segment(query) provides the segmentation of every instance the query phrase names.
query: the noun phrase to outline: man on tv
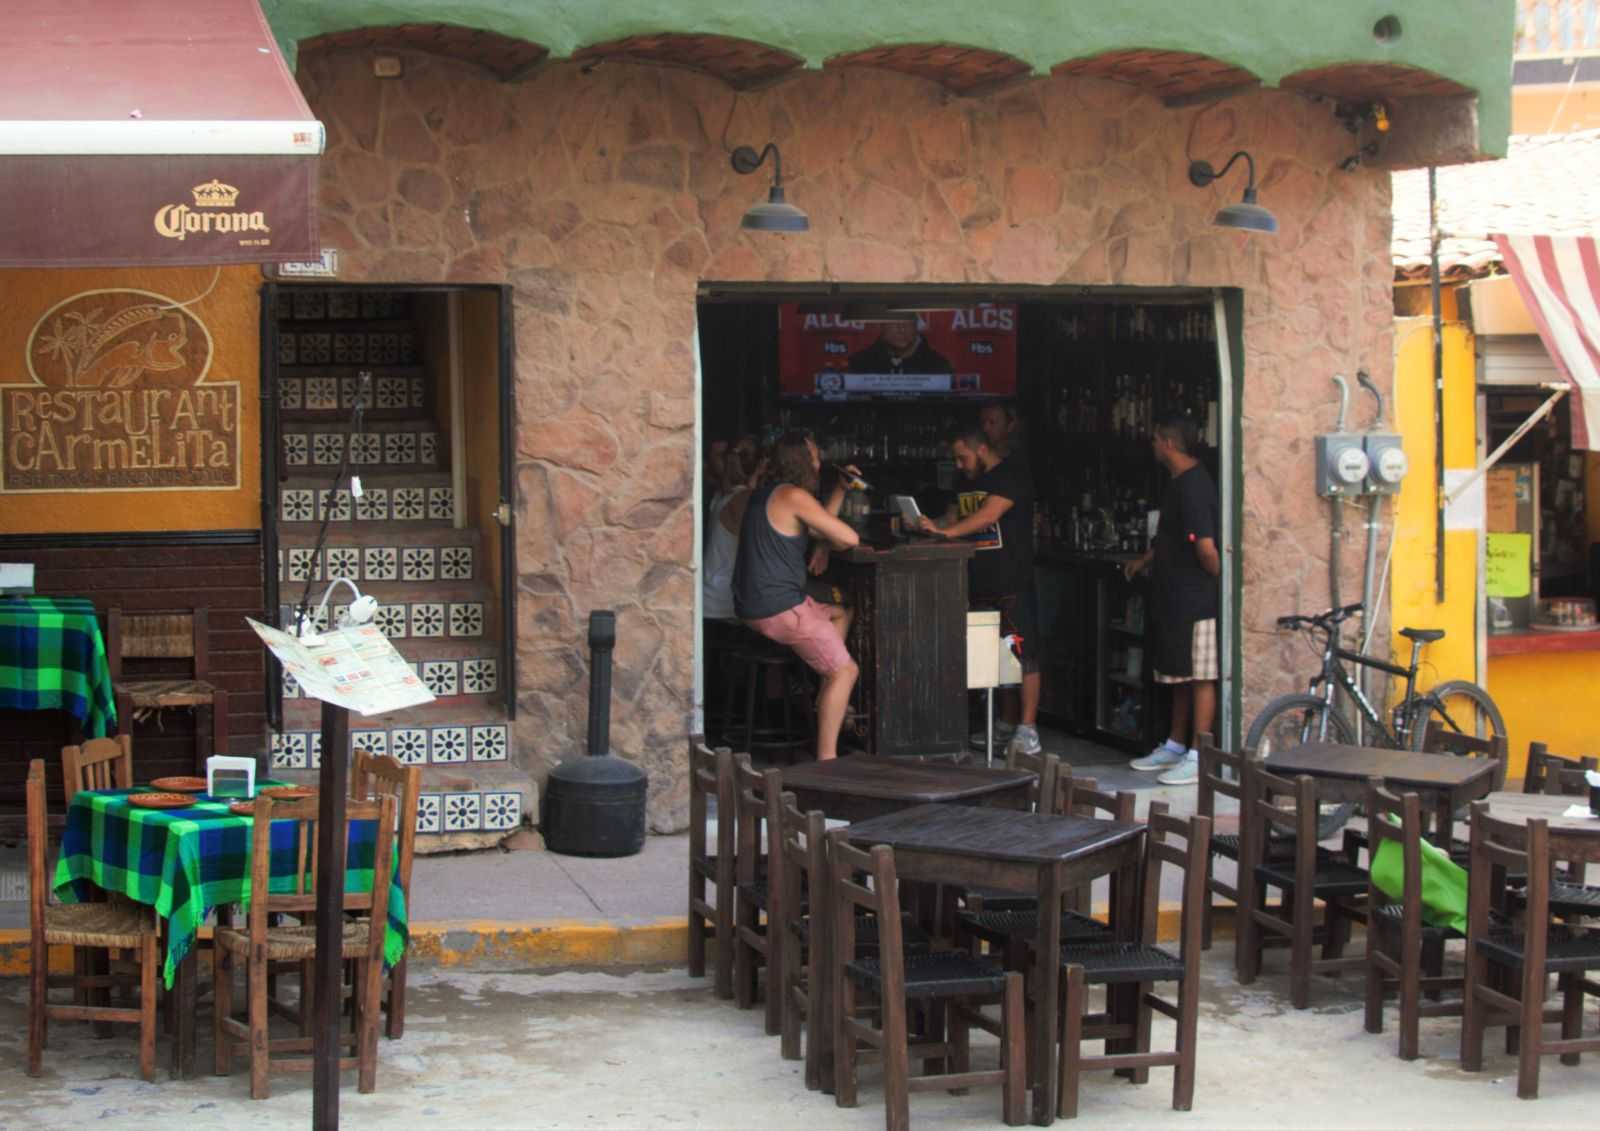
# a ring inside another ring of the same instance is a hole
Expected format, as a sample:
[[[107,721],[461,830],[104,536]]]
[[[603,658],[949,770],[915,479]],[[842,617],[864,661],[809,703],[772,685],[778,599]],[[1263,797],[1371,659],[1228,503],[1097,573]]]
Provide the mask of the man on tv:
[[[876,341],[849,358],[848,372],[860,374],[949,374],[954,371],[951,362],[930,346],[920,332],[917,317],[909,313],[905,318],[884,323]]]

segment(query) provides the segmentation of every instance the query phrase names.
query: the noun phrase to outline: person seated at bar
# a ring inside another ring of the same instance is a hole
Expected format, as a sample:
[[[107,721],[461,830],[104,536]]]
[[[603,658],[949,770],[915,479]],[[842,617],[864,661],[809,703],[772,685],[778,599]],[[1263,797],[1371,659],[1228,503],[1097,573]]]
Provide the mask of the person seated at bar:
[[[826,761],[837,757],[838,740],[858,670],[845,645],[850,613],[840,606],[823,605],[807,594],[808,543],[812,537],[834,549],[848,550],[860,543],[856,531],[838,517],[848,486],[841,478],[824,504],[817,497],[821,467],[820,451],[810,434],[792,430],[779,439],[772,454],[771,480],[751,493],[745,509],[733,577],[735,614],[752,630],[791,649],[822,678],[817,703],[817,759]],[[858,469],[847,465],[844,470],[859,477]]]
[[[747,435],[725,447],[719,465],[721,475],[706,511],[706,541],[702,574],[702,616],[709,620],[736,621],[733,594],[733,576],[744,513],[751,493],[764,475],[767,461],[761,456],[755,437]]]
[[[978,550],[969,561],[969,598],[974,605],[992,606],[1000,610],[1002,637],[1021,637],[1020,660],[1023,672],[1019,704],[1011,694],[1003,698],[1003,712],[1016,724],[1009,745],[1024,753],[1038,753],[1041,749],[1037,728],[1042,642],[1034,588],[1033,485],[1018,463],[997,453],[982,430],[974,429],[956,435],[950,442],[952,458],[969,483],[940,524],[924,515],[921,527],[930,534],[973,541]]]

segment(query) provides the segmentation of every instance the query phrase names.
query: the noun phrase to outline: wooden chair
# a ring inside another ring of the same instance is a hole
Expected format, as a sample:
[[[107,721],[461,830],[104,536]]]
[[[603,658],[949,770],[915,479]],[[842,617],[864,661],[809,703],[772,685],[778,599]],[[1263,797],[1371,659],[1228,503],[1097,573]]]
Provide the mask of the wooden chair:
[[[1424,733],[1422,751],[1430,753],[1437,753],[1465,757],[1492,758],[1498,763],[1494,780],[1494,790],[1498,791],[1504,788],[1507,772],[1507,738],[1503,735],[1482,738],[1456,731],[1440,720],[1429,721]]]
[[[833,940],[830,956],[835,1100],[839,1107],[855,1107],[858,1101],[857,1069],[863,1045],[877,1050],[883,1059],[886,1120],[888,1131],[909,1131],[909,1093],[998,1084],[1003,1088],[1003,1119],[1007,1125],[1020,1126],[1026,1119],[1026,1058],[1022,976],[959,950],[908,956],[902,946],[899,894],[892,849],[881,845],[866,853],[849,846],[842,828],[827,835]],[[989,1071],[970,1070],[970,1027],[984,1023],[978,1004],[997,1001],[1001,1003],[1001,1068]],[[942,1011],[948,1022],[945,1039],[933,1042],[913,1041],[908,1025],[908,999],[924,1006],[931,1017]],[[875,957],[856,957],[858,912],[873,917],[878,926],[879,952]],[[912,1078],[910,1059],[939,1059],[953,1071]],[[858,991],[875,1004],[882,1023],[875,1028],[858,999]]]
[[[783,1000],[781,1020],[781,1055],[786,1059],[801,1059],[801,1028],[805,1029],[804,1055],[807,1087],[821,1088],[825,1069],[831,1077],[829,1045],[830,1021],[821,1011],[827,999],[828,950],[833,934],[827,890],[826,823],[822,811],[800,812],[793,794],[769,792],[769,823],[778,830],[777,847],[769,866],[769,883],[780,890],[778,923],[784,937],[779,959]],[[907,915],[901,914],[901,946],[907,954],[925,954],[931,949],[930,936]],[[856,924],[856,956],[869,957],[879,952],[878,920],[859,914]]]
[[[1265,935],[1287,939],[1290,950],[1290,996],[1295,1009],[1308,1007],[1312,973],[1331,972],[1364,964],[1363,957],[1341,957],[1352,921],[1363,921],[1368,875],[1344,855],[1320,848],[1317,843],[1318,806],[1314,780],[1304,775],[1293,781],[1270,774],[1253,762],[1244,762],[1246,806],[1239,885],[1241,899],[1236,942],[1236,963],[1241,984],[1252,984],[1259,973]],[[1270,856],[1270,831],[1276,827],[1295,837],[1293,859]],[[1324,902],[1323,958],[1313,962],[1315,902]],[[1267,906],[1267,889],[1278,888],[1284,895],[1278,907]]]
[[[1229,753],[1216,746],[1210,734],[1198,736],[1199,774],[1197,790],[1197,813],[1216,823],[1216,800],[1219,795],[1239,803],[1241,828],[1245,818],[1242,802],[1243,764],[1246,755]],[[1238,906],[1237,870],[1241,856],[1241,833],[1218,833],[1211,836],[1205,870],[1206,881],[1202,912],[1202,948],[1211,948],[1214,930],[1215,897],[1220,896]],[[1215,864],[1218,857],[1232,861],[1236,871],[1235,884],[1230,884],[1217,878]]]
[[[1025,971],[1028,965],[1028,950],[1038,933],[1038,904],[1034,897],[992,908],[997,901],[986,896],[978,908],[969,908],[956,915],[956,936],[958,944],[973,947],[978,940],[1001,953],[1006,969]],[[1053,786],[1042,811],[1095,818],[1103,812],[1114,819],[1132,821],[1136,798],[1132,792],[1122,792],[1113,797],[1098,790],[1094,778],[1075,778],[1070,765],[1060,765],[1053,775]],[[1089,915],[1087,888],[1066,894],[1060,911],[1062,939],[1079,941],[1111,938],[1111,928]]]
[[[421,767],[404,765],[391,756],[375,754],[356,748],[350,780],[351,799],[359,802],[385,796],[395,798],[399,885],[410,913],[411,879],[415,854],[417,814],[422,780]],[[408,960],[404,956],[388,973],[388,989],[382,1005],[387,1015],[386,1036],[397,1041],[403,1036],[405,1023],[405,996]]]
[[[46,872],[46,774],[43,759],[31,760],[26,785],[26,812],[29,878],[30,976],[27,1073],[40,1076],[49,1021],[83,1021],[139,1025],[139,1062],[141,1077],[153,1083],[155,1076],[157,974],[160,968],[157,927],[153,909],[125,901],[58,905],[48,903],[49,881]],[[48,970],[50,945],[102,952],[119,951],[130,953],[137,963],[139,991],[138,1007],[116,1007],[86,1003],[54,1004],[48,1000],[49,988],[104,989],[125,980],[116,974],[50,977]]]
[[[133,763],[131,734],[123,733],[114,737],[89,739],[81,746],[67,746],[62,749],[63,792],[65,803],[69,805],[79,790],[131,789],[133,785]]]
[[[1384,789],[1381,779],[1369,780],[1366,803],[1370,851],[1374,857],[1385,843],[1396,843],[1403,860],[1403,894],[1398,900],[1388,897],[1369,878],[1366,962],[1365,1024],[1367,1033],[1382,1033],[1386,998],[1393,994],[1398,1000],[1398,1056],[1405,1061],[1418,1058],[1420,1018],[1462,1016],[1462,999],[1422,1001],[1424,993],[1434,999],[1440,991],[1462,989],[1463,977],[1441,975],[1446,941],[1465,937],[1453,929],[1428,925],[1422,916],[1422,844],[1425,819],[1417,793],[1398,796]]]
[[[1037,776],[1026,792],[1026,809],[1033,812],[1053,812],[1057,790],[1057,782],[1061,773],[1072,774],[1070,765],[1063,766],[1058,756],[1053,754],[1028,754],[1013,747],[1007,748],[1007,768],[1031,771]],[[1032,911],[1038,904],[1033,895],[990,888],[969,887],[961,891],[961,903],[966,912],[974,914],[989,912]]]
[[[1523,784],[1523,793],[1538,794],[1547,793],[1547,781],[1550,769],[1600,769],[1600,759],[1590,757],[1574,760],[1551,754],[1544,742],[1530,742],[1529,751]]]
[[[1126,1069],[1135,1072],[1140,1083],[1150,1067],[1175,1067],[1172,1108],[1190,1111],[1194,1091],[1200,975],[1201,937],[1211,819],[1198,815],[1186,821],[1169,815],[1166,803],[1152,801],[1148,815],[1139,942],[1110,941],[1064,944],[1062,957],[1066,998],[1058,1065],[1059,1085],[1058,1117],[1076,1117],[1080,1073],[1086,1069]],[[1086,988],[1092,984],[1136,986],[1140,989],[1137,1019],[1131,1034],[1104,1023],[1085,1030]],[[1181,924],[1178,954],[1156,946],[1162,865],[1174,866],[1183,872]],[[1176,1041],[1172,1052],[1150,1052],[1151,1011],[1162,1013],[1177,1023]],[[1132,1036],[1135,1046],[1131,1051],[1084,1058],[1082,1040]],[[1162,998],[1147,988],[1159,983],[1176,983],[1176,998]]]
[[[136,715],[168,708],[189,708],[195,711],[196,746],[195,773],[203,775],[209,755],[230,753],[228,691],[212,683],[209,659],[209,611],[202,606],[186,612],[125,614],[115,606],[108,611],[107,654],[121,732],[131,735]],[[151,661],[192,660],[192,676],[164,675],[124,676],[124,660]]]
[[[1551,856],[1548,821],[1531,819],[1525,825],[1493,819],[1484,801],[1472,804],[1469,902],[1461,1065],[1467,1071],[1481,1071],[1485,1028],[1490,1025],[1505,1025],[1519,1031],[1518,1097],[1537,1099],[1541,1056],[1560,1054],[1566,1064],[1575,1064],[1582,1052],[1600,1052],[1600,1036],[1582,1036],[1585,973],[1600,969],[1600,935],[1572,931],[1552,924],[1549,904]],[[1528,877],[1525,910],[1519,930],[1508,929],[1490,918],[1505,873],[1523,873]],[[1556,974],[1562,998],[1561,1035],[1557,1040],[1546,1037],[1543,1028],[1548,977]]]
[[[734,998],[739,1009],[752,1008],[758,996],[759,973],[765,969],[768,984],[765,999],[765,1023],[767,1035],[777,1035],[781,1029],[782,995],[779,991],[778,978],[783,937],[772,925],[781,920],[783,910],[773,905],[774,892],[769,889],[768,853],[776,841],[777,829],[767,827],[767,799],[769,791],[780,787],[781,771],[769,770],[765,774],[753,768],[746,753],[734,754],[733,770],[737,824],[736,831],[734,917]]]
[[[690,976],[705,977],[707,928],[711,928],[715,942],[715,994],[725,1000],[734,997],[732,936],[736,830],[732,753],[725,747],[712,751],[697,734],[689,739],[689,839],[688,962]],[[708,852],[708,828],[715,807],[715,853]],[[711,884],[711,898],[707,898],[707,884]]]
[[[305,923],[271,927],[268,920],[279,914],[305,918],[315,911],[316,898],[311,886],[317,865],[315,825],[319,804],[316,798],[278,803],[266,796],[256,798],[252,834],[250,901],[246,929],[219,926],[215,933],[215,1073],[228,1075],[240,1043],[249,1056],[251,1098],[264,1100],[269,1094],[269,1071],[311,1071],[311,1037],[271,1038],[267,980],[271,963],[304,961],[316,954],[315,926]],[[358,963],[351,1034],[344,1039],[353,1055],[341,1056],[340,1068],[357,1068],[359,1092],[371,1093],[376,1087],[377,1037],[397,802],[384,795],[376,801],[348,801],[345,836],[352,821],[376,820],[372,891],[345,893],[341,946],[341,959]],[[270,894],[272,822],[292,822],[295,868],[291,892]],[[244,962],[248,989],[247,1018],[242,1021],[232,1015],[234,967]],[[308,1008],[308,987],[302,986],[302,1012]],[[273,1057],[278,1052],[303,1054],[297,1058]],[[348,912],[366,912],[354,918]]]

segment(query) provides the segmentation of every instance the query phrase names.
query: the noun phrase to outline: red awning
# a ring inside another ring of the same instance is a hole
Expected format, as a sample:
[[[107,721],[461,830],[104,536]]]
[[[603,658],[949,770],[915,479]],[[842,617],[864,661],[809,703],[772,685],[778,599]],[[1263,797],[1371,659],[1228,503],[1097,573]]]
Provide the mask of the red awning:
[[[1584,237],[1515,236],[1495,235],[1503,259],[1559,373],[1571,386],[1572,446],[1583,450],[1600,451],[1600,258],[1595,239]]]
[[[0,8],[0,37],[6,42],[0,88],[0,266],[212,264],[316,259],[319,255],[316,220],[317,163],[325,138],[282,58],[256,0],[7,0]]]

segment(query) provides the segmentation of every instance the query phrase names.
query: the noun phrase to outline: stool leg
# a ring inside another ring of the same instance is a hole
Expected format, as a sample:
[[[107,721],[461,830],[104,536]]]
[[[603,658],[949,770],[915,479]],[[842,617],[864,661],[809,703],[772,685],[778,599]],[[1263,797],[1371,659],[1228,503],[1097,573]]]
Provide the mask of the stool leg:
[[[747,665],[747,687],[745,720],[745,729],[743,751],[750,752],[755,726],[755,717],[757,686],[761,673],[760,664],[752,663]]]

